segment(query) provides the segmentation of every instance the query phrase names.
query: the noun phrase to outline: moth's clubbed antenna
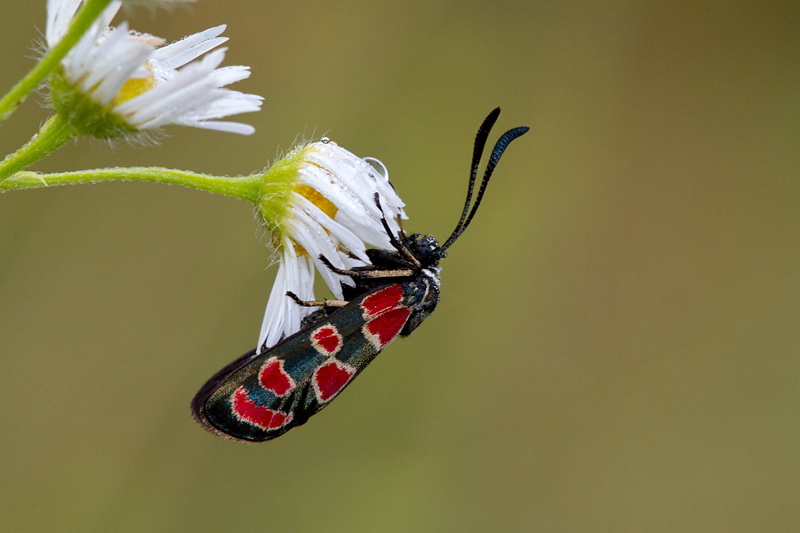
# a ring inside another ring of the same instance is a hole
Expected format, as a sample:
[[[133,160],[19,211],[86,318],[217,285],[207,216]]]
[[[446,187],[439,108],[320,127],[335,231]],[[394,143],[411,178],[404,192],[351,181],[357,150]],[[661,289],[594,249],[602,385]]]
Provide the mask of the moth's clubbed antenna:
[[[476,135],[466,200],[461,216],[456,227],[448,239],[441,247],[441,253],[445,252],[466,229],[469,225],[477,210],[493,172],[505,150],[512,141],[529,131],[529,126],[520,126],[507,131],[497,141],[492,151],[474,202],[470,211],[470,204],[472,200],[479,165],[488,136],[500,113],[500,107],[493,110],[483,121]]]

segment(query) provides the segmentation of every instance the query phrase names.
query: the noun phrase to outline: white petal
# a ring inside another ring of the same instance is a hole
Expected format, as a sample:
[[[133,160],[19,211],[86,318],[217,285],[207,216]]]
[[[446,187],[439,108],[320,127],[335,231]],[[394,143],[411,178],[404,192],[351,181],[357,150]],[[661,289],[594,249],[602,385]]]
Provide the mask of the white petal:
[[[320,261],[319,256],[325,256],[336,268],[343,268],[343,265],[334,245],[322,228],[303,212],[296,212],[293,216],[291,232],[292,237],[307,253],[319,270],[321,276],[329,288],[337,298],[342,298],[342,290],[339,282],[345,278],[332,272]]]
[[[49,47],[54,46],[64,35],[70,23],[82,0],[47,0],[46,40]]]
[[[174,124],[194,127],[202,129],[207,129],[230,133],[234,133],[242,135],[250,135],[255,132],[255,128],[250,125],[242,123],[223,121],[196,121],[198,122],[181,120],[176,122]]]
[[[227,41],[228,37],[217,37],[226,30],[226,25],[223,24],[186,37],[180,40],[158,49],[153,55],[153,59],[157,61],[161,66],[167,69],[176,69],[190,62],[223,43]]]
[[[285,324],[288,307],[283,302],[286,298],[286,270],[291,267],[289,258],[282,257],[279,266],[278,271],[269,298],[261,328],[261,331],[258,342],[259,352],[265,347],[270,347],[277,343],[282,337],[286,328]]]
[[[364,243],[356,235],[344,226],[332,219],[319,208],[310,201],[298,193],[294,193],[290,201],[306,212],[314,221],[327,230],[334,236],[348,249],[364,261],[368,261],[368,257],[366,256]]]
[[[287,290],[293,292],[303,301],[313,300],[313,284],[314,270],[308,259],[297,256],[289,238],[283,240],[281,258],[278,271],[269,299],[265,313],[257,346],[259,352],[275,345],[282,339],[298,331],[303,318],[315,310],[299,306],[286,295]]]

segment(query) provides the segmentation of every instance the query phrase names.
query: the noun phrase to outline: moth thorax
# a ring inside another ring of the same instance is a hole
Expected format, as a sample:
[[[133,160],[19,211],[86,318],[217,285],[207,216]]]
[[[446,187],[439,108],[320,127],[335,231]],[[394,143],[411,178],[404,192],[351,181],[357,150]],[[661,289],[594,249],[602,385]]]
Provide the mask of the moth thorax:
[[[429,280],[438,293],[440,286],[440,279],[441,268],[437,266],[434,266],[422,269],[421,274]]]

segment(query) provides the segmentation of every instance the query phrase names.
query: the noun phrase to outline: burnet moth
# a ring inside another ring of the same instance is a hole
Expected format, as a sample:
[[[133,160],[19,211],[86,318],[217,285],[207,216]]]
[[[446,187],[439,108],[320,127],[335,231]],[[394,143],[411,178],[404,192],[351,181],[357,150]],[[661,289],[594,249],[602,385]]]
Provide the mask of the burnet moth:
[[[393,249],[367,249],[371,265],[341,271],[321,258],[332,271],[351,278],[356,286],[343,286],[345,300],[302,302],[292,293],[286,294],[299,305],[319,307],[303,323],[301,330],[264,351],[254,349],[220,370],[199,390],[192,403],[193,417],[208,431],[236,441],[254,443],[270,440],[305,422],[329,403],[397,336],[407,336],[431,314],[439,301],[440,271],[439,263],[448,249],[468,227],[476,212],[493,171],[510,142],[527,132],[528,126],[516,127],[504,133],[495,144],[476,193],[478,167],[489,134],[500,113],[498,107],[485,118],[476,135],[466,200],[461,216],[453,232],[441,246],[432,235],[392,233],[384,217],[382,222]],[[380,198],[376,195],[375,201],[380,209]]]

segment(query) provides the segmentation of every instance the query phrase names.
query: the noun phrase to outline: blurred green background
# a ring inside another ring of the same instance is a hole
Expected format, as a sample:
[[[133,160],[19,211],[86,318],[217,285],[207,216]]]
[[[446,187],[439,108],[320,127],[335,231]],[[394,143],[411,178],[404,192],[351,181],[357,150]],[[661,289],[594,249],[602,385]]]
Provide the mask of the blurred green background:
[[[171,40],[225,21],[231,41],[226,63],[252,65],[253,76],[234,88],[266,96],[263,112],[238,117],[258,128],[251,138],[174,127],[156,148],[81,139],[33,168],[52,172],[119,165],[159,165],[223,174],[249,173],[266,165],[297,138],[327,135],[358,155],[379,157],[386,165],[412,216],[406,228],[447,236],[462,206],[474,130],[491,107],[504,107],[498,130],[527,123],[533,131],[509,148],[475,223],[443,262],[443,299],[437,311],[414,335],[391,346],[335,403],[305,426],[261,446],[242,446],[205,433],[189,416],[188,401],[211,374],[254,345],[274,272],[248,204],[179,187],[125,183],[6,193],[0,196],[0,421],[0,525],[6,531],[237,531],[787,531],[800,529],[800,219],[800,93],[800,8],[797,3],[443,1],[373,2],[206,0],[167,11],[133,7],[114,20]],[[0,20],[1,64],[5,89],[31,67],[34,41],[44,29],[44,1],[20,3]],[[49,113],[32,97],[0,130],[4,154],[24,143]]]

